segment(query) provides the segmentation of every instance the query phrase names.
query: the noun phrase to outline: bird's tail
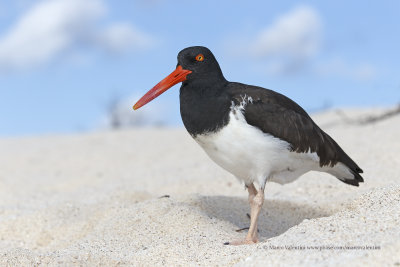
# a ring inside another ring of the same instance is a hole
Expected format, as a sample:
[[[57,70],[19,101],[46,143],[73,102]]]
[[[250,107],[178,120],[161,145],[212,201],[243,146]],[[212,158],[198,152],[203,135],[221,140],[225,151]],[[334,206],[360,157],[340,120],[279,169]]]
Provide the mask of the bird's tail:
[[[355,166],[351,166],[351,167],[341,162],[339,162],[332,167],[331,166],[327,172],[333,175],[339,179],[341,181],[347,184],[355,186],[359,186],[359,183],[364,182],[363,178],[360,174],[364,171],[360,168],[354,163]]]
[[[355,186],[359,186],[359,183],[364,182],[364,178],[360,175],[363,171],[344,151],[330,136],[326,134],[326,139],[330,141],[331,145],[335,148],[332,149],[335,151],[335,164],[328,167],[325,166],[325,171],[333,175],[343,182],[347,184]]]

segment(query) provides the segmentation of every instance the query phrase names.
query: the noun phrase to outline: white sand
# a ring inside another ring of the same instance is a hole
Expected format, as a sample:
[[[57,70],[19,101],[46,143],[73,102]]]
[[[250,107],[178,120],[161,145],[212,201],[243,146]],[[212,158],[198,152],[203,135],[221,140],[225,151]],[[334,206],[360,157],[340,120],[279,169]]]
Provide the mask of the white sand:
[[[183,129],[149,129],[85,134],[69,136],[51,136],[28,138],[10,138],[0,140],[0,265],[101,265],[105,266],[124,265],[216,265],[263,266],[274,265],[359,266],[400,265],[400,141],[400,116],[367,126],[348,125],[341,122],[335,111],[313,116],[316,120],[364,170],[365,183],[357,188],[342,183],[333,177],[322,173],[309,173],[293,183],[282,186],[271,183],[266,186],[266,201],[259,221],[261,242],[252,246],[223,246],[224,242],[246,236],[245,231],[237,234],[236,229],[249,226],[247,193],[238,181],[213,163]],[[347,110],[348,115],[359,116],[366,111]],[[366,246],[376,246],[380,249],[367,249]],[[171,198],[158,198],[167,193]],[[339,245],[352,248],[339,249]]]

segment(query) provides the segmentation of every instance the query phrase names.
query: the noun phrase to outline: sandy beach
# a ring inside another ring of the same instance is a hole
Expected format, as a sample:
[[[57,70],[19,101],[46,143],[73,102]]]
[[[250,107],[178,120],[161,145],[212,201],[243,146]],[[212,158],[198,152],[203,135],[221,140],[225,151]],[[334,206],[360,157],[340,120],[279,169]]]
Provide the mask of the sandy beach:
[[[322,129],[329,133],[363,169],[365,182],[358,187],[350,186],[325,173],[310,172],[294,182],[286,185],[268,183],[265,190],[266,199],[259,221],[260,242],[256,245],[244,246],[224,246],[224,242],[246,236],[246,231],[235,231],[249,225],[247,195],[243,185],[213,162],[183,129],[154,128],[31,137],[0,139],[0,266],[115,266],[119,265],[142,266],[269,266],[273,265],[286,266],[396,266],[400,265],[400,115],[376,123],[361,125],[345,122],[335,109],[312,116]],[[343,113],[352,118],[361,118],[367,114],[378,114],[385,109],[345,109]]]

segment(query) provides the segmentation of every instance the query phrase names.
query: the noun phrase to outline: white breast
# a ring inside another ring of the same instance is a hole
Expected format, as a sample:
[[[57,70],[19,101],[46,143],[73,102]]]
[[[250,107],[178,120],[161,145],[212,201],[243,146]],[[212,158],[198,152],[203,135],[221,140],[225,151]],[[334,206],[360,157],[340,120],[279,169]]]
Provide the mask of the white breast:
[[[264,133],[259,129],[247,123],[242,112],[243,106],[233,107],[229,115],[229,123],[219,131],[195,136],[195,139],[208,155],[212,159],[223,168],[245,182],[246,185],[256,181],[260,185],[264,185],[267,179],[280,183],[285,183],[293,181],[301,175],[308,171],[318,167],[318,156],[314,153],[297,153],[289,151],[289,143]]]

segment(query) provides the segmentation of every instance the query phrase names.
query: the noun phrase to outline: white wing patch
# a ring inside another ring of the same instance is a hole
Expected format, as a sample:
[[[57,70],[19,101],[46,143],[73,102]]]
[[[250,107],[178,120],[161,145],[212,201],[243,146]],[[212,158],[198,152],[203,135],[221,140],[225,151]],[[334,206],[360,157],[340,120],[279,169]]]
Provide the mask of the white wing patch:
[[[253,103],[253,99],[252,97],[245,94],[244,95],[240,95],[241,99],[242,99],[238,106],[232,100],[231,110],[239,110],[244,111],[245,108],[248,103]]]

